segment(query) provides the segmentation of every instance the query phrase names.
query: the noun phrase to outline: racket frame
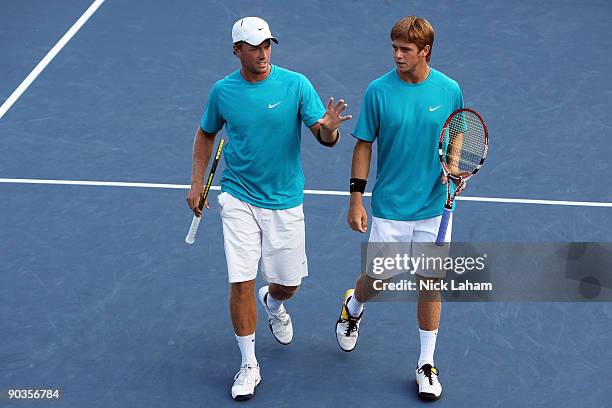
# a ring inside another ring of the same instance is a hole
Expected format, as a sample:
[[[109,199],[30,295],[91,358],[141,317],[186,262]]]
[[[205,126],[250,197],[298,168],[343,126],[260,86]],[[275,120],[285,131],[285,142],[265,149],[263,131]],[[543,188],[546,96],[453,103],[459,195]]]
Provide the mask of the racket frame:
[[[198,207],[200,211],[203,211],[205,203],[207,199],[212,183],[220,157],[225,143],[225,139],[221,138],[212,164],[209,173],[205,187],[200,197],[200,201]],[[185,242],[190,245],[194,243],[201,218],[195,215],[194,214],[190,228],[185,239]]]
[[[452,213],[452,206],[456,197],[457,191],[461,189],[468,179],[478,172],[484,163],[488,152],[488,128],[482,115],[473,109],[467,108],[460,108],[451,113],[445,122],[440,135],[438,149],[439,158],[443,172],[447,179],[447,196],[438,233],[436,240],[436,245],[443,246],[449,221]],[[459,176],[451,174],[446,163],[445,158],[444,145],[445,133],[451,122],[454,117],[463,112],[469,112],[475,115],[480,121],[483,126],[484,136],[484,150],[479,163],[471,173],[463,176]],[[457,186],[451,196],[451,183]]]

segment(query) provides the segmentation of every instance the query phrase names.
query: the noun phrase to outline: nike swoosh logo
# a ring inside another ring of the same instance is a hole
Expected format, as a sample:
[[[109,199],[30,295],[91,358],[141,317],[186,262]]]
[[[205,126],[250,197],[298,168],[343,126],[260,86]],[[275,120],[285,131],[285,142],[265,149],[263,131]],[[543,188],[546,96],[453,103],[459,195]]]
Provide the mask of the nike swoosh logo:
[[[278,102],[274,104],[270,104],[269,103],[268,108],[271,109],[275,107],[281,103],[282,102]]]
[[[433,109],[430,105],[429,110],[431,112],[432,112],[440,108],[442,106],[440,105],[436,107],[433,107]]]

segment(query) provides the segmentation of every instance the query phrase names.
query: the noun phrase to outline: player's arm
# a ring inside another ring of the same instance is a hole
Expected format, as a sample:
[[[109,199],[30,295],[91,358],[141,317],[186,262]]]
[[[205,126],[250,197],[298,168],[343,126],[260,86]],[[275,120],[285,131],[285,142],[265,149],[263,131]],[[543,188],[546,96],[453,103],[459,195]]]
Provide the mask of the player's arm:
[[[446,161],[450,174],[461,176],[461,171],[459,165],[463,143],[463,133],[457,133],[451,137],[447,148]],[[453,178],[453,182],[457,189],[456,194],[458,195],[462,193],[465,188],[466,184],[465,182],[459,182]],[[444,173],[442,175],[442,183],[445,184],[449,181]]]
[[[459,167],[459,163],[461,158],[461,152],[463,148],[463,142],[464,136],[461,130],[465,128],[466,123],[464,122],[465,116],[460,116],[458,120],[448,124],[449,127],[448,132],[456,132],[454,135],[450,133],[449,146],[447,146],[447,152],[446,161],[449,172],[455,175],[460,175],[461,171]],[[457,83],[455,94],[455,99],[453,103],[454,109],[459,109],[464,107],[463,95]],[[459,195],[465,189],[466,183],[458,183],[457,180],[452,180],[456,188],[456,194]],[[442,178],[442,184],[448,183],[448,179],[443,171]]]
[[[355,145],[352,159],[351,180],[351,188],[349,209],[347,221],[350,227],[355,231],[366,233],[368,224],[367,219],[367,214],[362,202],[363,192],[369,172],[372,150],[372,143],[358,139]],[[358,186],[352,185],[361,183],[363,186]]]
[[[341,116],[341,114],[348,106],[341,98],[335,105],[333,97],[331,97],[328,102],[324,116],[313,125],[309,127],[311,131],[320,144],[329,147],[335,146],[339,140],[340,135],[338,129],[341,123],[351,119],[352,115]]]
[[[188,193],[187,198],[188,205],[193,211],[196,216],[201,217],[201,212],[198,207],[201,195],[204,189],[204,173],[211,156],[214,144],[216,133],[207,133],[199,127],[195,135],[193,151],[192,166],[191,187]],[[204,207],[209,208],[208,202],[206,202]]]
[[[459,162],[461,157],[461,153],[463,145],[463,133],[457,133],[451,137],[447,151],[447,160],[449,172],[454,175],[460,175]]]

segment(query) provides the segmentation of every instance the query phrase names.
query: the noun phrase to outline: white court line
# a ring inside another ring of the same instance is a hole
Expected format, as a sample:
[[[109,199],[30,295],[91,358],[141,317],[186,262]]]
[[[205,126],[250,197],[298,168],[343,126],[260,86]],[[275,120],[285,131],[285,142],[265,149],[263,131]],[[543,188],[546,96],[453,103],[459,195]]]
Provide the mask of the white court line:
[[[81,180],[55,180],[33,179],[0,178],[0,183],[29,184],[39,184],[62,185],[93,186],[120,187],[156,188],[169,189],[189,189],[191,185],[170,184],[148,183],[124,182],[85,181]],[[219,186],[211,186],[211,189],[218,190]]]
[[[72,180],[56,180],[34,179],[8,178],[0,178],[0,183],[25,184],[71,185],[84,186],[128,187],[145,188],[178,189],[189,189],[191,185],[183,184],[138,183],[136,182],[116,182],[94,181]],[[487,197],[477,197],[461,196],[456,199],[463,201],[487,202],[498,203],[523,204],[550,205],[568,206],[601,207],[612,208],[612,202],[596,202],[574,201],[541,200],[531,199],[522,199]],[[339,196],[348,196],[350,192],[344,191],[322,190],[304,190],[304,194],[316,195]],[[220,186],[211,186],[211,190],[219,190]],[[363,196],[371,196],[371,192],[367,192]]]
[[[9,97],[0,107],[0,120],[18,99],[28,88],[31,84],[39,75],[60,51],[72,38],[87,21],[104,2],[106,0],[95,0],[79,19],[74,24],[55,45],[36,66],[33,70],[22,82]]]

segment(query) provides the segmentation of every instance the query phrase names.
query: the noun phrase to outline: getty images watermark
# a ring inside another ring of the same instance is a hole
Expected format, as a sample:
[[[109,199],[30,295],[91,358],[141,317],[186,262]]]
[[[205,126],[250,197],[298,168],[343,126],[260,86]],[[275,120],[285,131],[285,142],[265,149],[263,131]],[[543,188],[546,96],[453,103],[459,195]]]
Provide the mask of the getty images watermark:
[[[432,243],[363,243],[361,271],[368,281],[368,286],[374,293],[373,301],[413,301],[419,299],[423,292],[434,291],[447,301],[477,301],[612,302],[612,242],[528,243],[471,243],[455,242],[439,247]]]
[[[397,253],[384,256],[374,256],[368,259],[370,266],[368,275],[374,279],[372,286],[375,291],[416,291],[420,290],[431,291],[493,291],[493,282],[471,281],[467,279],[454,279],[442,280],[442,278],[447,277],[449,272],[453,272],[458,275],[475,272],[481,272],[486,270],[487,253],[480,256],[461,256],[457,257],[436,255],[422,253],[416,256],[412,256],[408,253]],[[424,278],[438,278],[436,279],[400,279],[396,281],[390,281],[393,277],[407,274],[412,275],[418,274]],[[389,252],[389,244],[385,243],[378,246],[384,251],[373,251],[377,254]],[[443,247],[432,249],[437,252],[449,252]]]

